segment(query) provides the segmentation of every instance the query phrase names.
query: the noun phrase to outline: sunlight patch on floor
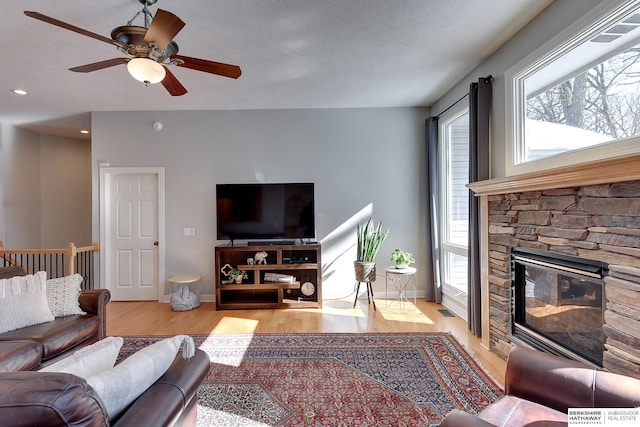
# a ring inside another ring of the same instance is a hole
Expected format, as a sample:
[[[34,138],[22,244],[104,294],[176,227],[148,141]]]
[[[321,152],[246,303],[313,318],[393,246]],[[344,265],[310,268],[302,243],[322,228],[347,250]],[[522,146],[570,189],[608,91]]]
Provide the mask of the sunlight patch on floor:
[[[241,351],[238,356],[230,359],[211,360],[212,363],[216,363],[228,365],[234,367],[238,367],[242,361],[250,345],[259,321],[251,319],[238,318],[225,316],[218,323],[210,333],[208,339],[205,340],[200,348],[210,345],[208,342],[209,338],[214,340],[216,334],[236,334],[240,337],[235,342],[238,351]]]
[[[355,308],[353,306],[353,302],[344,300],[324,300],[321,309],[314,309],[313,312],[317,314],[324,315],[344,316],[351,317],[367,317],[366,301],[364,305],[357,304]],[[310,309],[291,309],[291,311],[296,311],[302,313],[308,313]]]
[[[254,319],[250,319],[226,316],[219,321],[211,331],[210,334],[234,333],[243,334],[254,334],[260,321]]]
[[[213,409],[199,403],[198,404],[198,413],[199,417],[197,426],[202,427],[214,424],[202,424],[200,419],[211,420],[215,420],[215,425],[236,426],[263,426],[267,427],[270,425],[234,413],[229,411],[219,410]]]
[[[403,322],[418,323],[422,324],[435,325],[434,321],[423,313],[411,302],[405,302],[402,308],[398,300],[378,300],[378,309],[381,314],[386,320]]]

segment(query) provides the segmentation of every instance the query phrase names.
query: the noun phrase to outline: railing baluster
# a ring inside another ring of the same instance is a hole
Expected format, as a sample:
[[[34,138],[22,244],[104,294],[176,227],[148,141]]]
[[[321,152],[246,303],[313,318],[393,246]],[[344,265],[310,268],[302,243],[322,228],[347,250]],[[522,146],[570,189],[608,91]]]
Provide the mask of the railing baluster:
[[[92,290],[94,287],[94,260],[95,252],[96,251],[92,250],[88,252],[88,262],[87,269],[90,273],[90,284]]]
[[[39,271],[47,271],[47,279],[62,277],[74,273],[82,274],[83,280],[83,289],[95,289],[94,276],[94,260],[95,252],[99,251],[99,243],[94,243],[90,246],[78,248],[71,242],[65,249],[21,249],[13,250],[4,248],[4,242],[0,241],[0,255],[3,260],[0,265],[5,266],[17,265],[23,269],[29,274],[33,274]]]

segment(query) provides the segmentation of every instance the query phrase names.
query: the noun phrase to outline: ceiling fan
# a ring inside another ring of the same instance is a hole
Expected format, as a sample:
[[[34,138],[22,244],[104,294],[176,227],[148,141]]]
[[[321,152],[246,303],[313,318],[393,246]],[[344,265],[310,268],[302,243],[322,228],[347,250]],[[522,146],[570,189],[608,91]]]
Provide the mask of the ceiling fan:
[[[147,7],[155,4],[158,0],[137,0],[144,6],[126,25],[114,28],[111,33],[111,39],[45,15],[31,11],[24,11],[25,15],[56,26],[114,45],[129,57],[120,57],[70,68],[71,71],[85,73],[95,71],[122,64],[126,64],[129,72],[133,77],[147,85],[161,82],[165,89],[173,96],[181,96],[188,92],[166,66],[173,65],[236,79],[242,74],[239,66],[185,56],[177,55],[178,45],[172,40],[185,25],[181,19],[172,13],[161,9],[157,10],[154,17]],[[141,13],[144,17],[145,27],[133,25],[133,22]]]

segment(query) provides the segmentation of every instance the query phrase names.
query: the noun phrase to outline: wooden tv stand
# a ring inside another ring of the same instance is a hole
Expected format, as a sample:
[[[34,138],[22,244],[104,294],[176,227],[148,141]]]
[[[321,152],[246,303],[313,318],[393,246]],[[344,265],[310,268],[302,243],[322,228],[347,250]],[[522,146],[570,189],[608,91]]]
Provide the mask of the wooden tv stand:
[[[304,245],[248,245],[236,246],[220,245],[215,247],[216,297],[216,309],[293,308],[314,308],[321,307],[321,247],[318,243]],[[232,283],[224,273],[228,273],[229,267],[224,268],[227,264],[232,268],[245,271],[248,277],[240,283]],[[309,281],[315,288],[314,294],[307,296],[302,293],[300,285]],[[255,255],[260,252],[267,253],[266,264],[256,264]],[[248,263],[250,259],[254,259],[253,264]]]

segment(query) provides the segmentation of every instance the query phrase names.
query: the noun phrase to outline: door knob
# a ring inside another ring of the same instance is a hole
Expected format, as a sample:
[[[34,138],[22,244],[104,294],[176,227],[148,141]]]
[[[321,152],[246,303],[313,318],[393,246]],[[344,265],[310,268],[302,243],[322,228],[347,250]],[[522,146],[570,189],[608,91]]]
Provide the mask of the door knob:
[[[154,241],[153,245],[154,243],[154,246],[159,246],[159,242],[158,241]]]

